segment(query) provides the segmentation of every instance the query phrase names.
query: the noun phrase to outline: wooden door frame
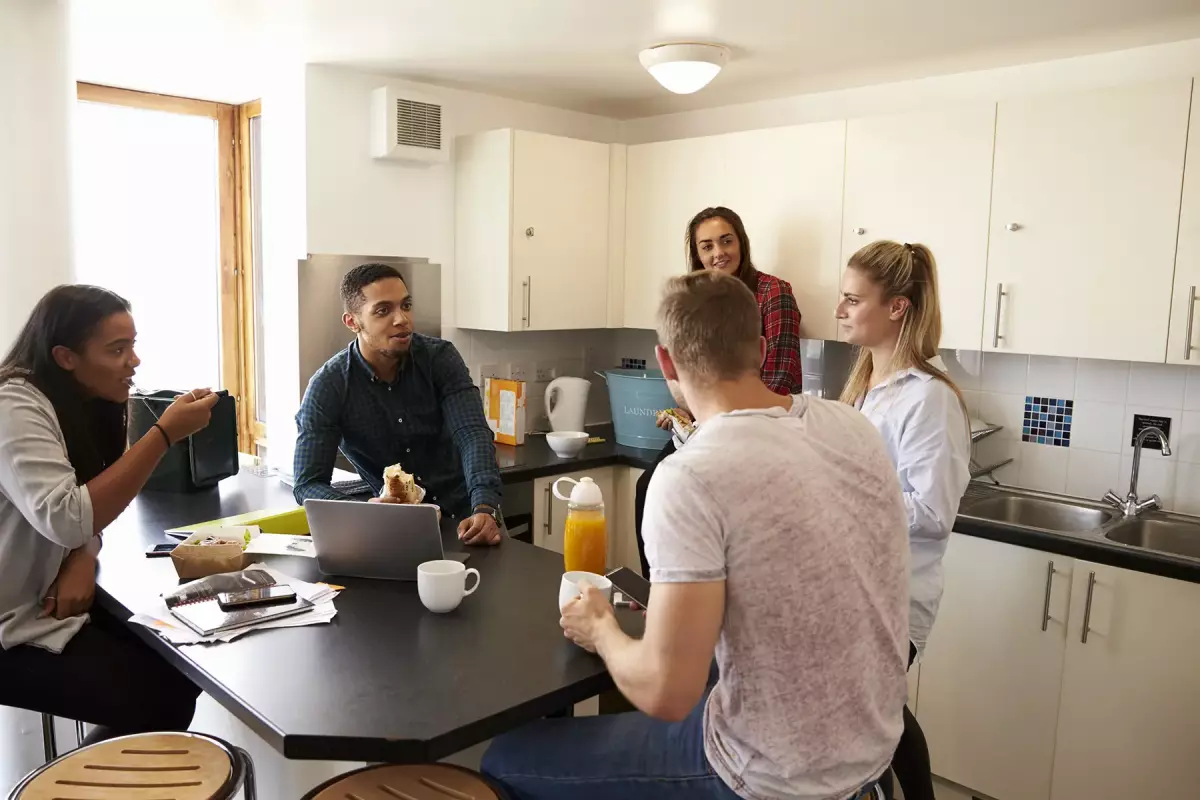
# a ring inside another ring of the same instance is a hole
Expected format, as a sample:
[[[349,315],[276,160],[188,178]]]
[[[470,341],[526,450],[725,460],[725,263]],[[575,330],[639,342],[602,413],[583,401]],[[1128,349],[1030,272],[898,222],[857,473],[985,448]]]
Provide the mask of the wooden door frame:
[[[79,82],[77,86],[77,100],[210,118],[217,122],[220,322],[221,342],[221,378],[223,386],[237,399],[239,444],[242,451],[253,453],[254,434],[252,427],[256,417],[254,404],[253,279],[245,280],[253,258],[246,258],[250,229],[243,219],[248,213],[241,192],[244,180],[248,194],[248,144],[240,146],[243,106],[131,90]],[[245,124],[247,131],[249,115],[245,115]]]
[[[257,455],[257,445],[265,445],[266,425],[258,421],[258,394],[256,360],[257,354],[255,306],[255,290],[256,270],[261,267],[254,260],[254,201],[252,187],[253,156],[250,132],[251,119],[262,115],[262,100],[257,100],[236,107],[238,125],[235,152],[235,160],[237,167],[237,231],[239,268],[239,280],[237,285],[240,328],[239,351],[240,386],[244,402],[239,403],[239,438],[243,452]]]

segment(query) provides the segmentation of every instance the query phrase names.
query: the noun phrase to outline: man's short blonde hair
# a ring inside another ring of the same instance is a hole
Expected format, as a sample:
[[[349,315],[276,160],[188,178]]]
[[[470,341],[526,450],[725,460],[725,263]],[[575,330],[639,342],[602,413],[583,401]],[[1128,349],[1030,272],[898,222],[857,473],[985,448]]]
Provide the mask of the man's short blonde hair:
[[[705,270],[674,278],[668,282],[659,308],[657,325],[660,344],[668,351],[677,369],[694,379],[705,381],[734,380],[749,372],[758,374],[761,368],[760,343],[762,324],[756,298],[740,280],[715,271]]]

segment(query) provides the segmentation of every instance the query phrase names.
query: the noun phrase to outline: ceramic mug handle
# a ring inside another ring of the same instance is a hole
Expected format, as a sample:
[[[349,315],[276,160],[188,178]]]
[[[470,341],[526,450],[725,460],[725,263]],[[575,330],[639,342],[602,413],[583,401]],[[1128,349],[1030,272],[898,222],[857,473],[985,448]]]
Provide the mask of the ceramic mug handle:
[[[464,585],[469,576],[473,574],[476,579],[474,585],[472,585],[470,589],[464,589],[463,596],[467,596],[475,592],[479,587],[481,581],[480,574],[475,568],[468,568],[465,573],[464,581]]]

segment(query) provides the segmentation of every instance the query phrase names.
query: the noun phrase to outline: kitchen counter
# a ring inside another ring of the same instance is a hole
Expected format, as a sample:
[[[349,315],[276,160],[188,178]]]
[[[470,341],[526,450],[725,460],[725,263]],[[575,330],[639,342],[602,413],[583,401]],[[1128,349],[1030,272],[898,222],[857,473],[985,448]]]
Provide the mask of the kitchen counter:
[[[644,469],[652,466],[660,451],[628,447],[616,444],[613,428],[611,424],[588,426],[587,432],[592,436],[606,439],[603,443],[589,444],[578,457],[565,459],[557,456],[549,446],[544,435],[527,435],[524,445],[518,447],[496,444],[495,448],[503,482],[509,484],[522,482],[546,476],[616,465],[621,465]]]
[[[1099,530],[1071,532],[1047,530],[973,516],[971,508],[986,499],[998,496],[1021,496],[1071,502],[1087,508],[1114,510],[1098,502],[1001,487],[993,487],[973,482],[961,504],[953,527],[954,532],[1111,566],[1200,584],[1200,560],[1111,541]],[[1171,515],[1186,519],[1183,515]]]
[[[1073,498],[1065,498],[973,482],[961,505],[954,527],[955,532],[1117,567],[1196,583],[1200,583],[1200,560],[1114,542],[1106,539],[1100,531],[1058,532],[972,516],[971,507],[982,500],[999,495],[1015,495],[1071,501],[1091,508],[1106,508],[1097,502]],[[543,435],[527,436],[525,445],[518,447],[495,445],[504,484],[514,484],[546,476],[609,466],[628,466],[646,470],[653,465],[659,451],[625,447],[616,444],[611,424],[590,427],[589,433],[604,438],[606,442],[588,445],[579,457],[568,459],[559,458],[549,447]]]

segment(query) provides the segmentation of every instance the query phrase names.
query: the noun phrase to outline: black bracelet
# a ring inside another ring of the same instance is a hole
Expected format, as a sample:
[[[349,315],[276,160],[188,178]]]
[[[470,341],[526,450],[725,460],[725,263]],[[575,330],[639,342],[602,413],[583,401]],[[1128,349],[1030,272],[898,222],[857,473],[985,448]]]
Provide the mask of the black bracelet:
[[[166,445],[168,449],[172,447],[172,443],[166,431],[162,428],[160,424],[155,423],[151,426],[155,429],[157,429],[162,436]]]

